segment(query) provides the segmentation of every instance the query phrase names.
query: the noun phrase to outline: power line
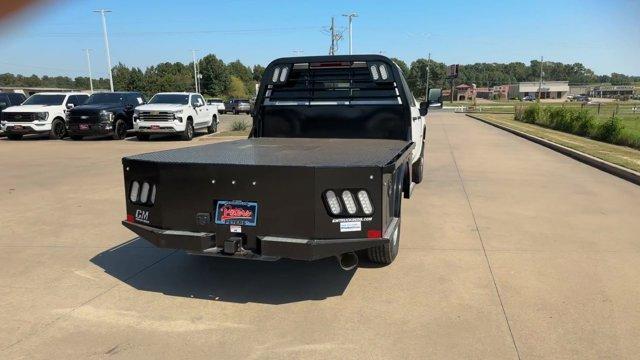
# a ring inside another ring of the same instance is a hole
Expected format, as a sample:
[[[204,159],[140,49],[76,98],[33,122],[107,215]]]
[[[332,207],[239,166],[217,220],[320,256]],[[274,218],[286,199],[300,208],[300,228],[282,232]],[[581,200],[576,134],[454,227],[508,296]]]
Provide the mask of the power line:
[[[177,35],[210,34],[226,34],[230,35],[239,34],[246,34],[276,32],[285,32],[297,30],[312,30],[316,31],[324,29],[322,26],[308,26],[304,27],[290,27],[268,28],[245,29],[227,30],[195,30],[173,31],[139,31],[117,32],[111,33],[111,36],[125,36],[148,35]],[[16,34],[16,36],[31,37],[97,37],[101,34],[97,32],[49,32],[47,33],[32,33]]]

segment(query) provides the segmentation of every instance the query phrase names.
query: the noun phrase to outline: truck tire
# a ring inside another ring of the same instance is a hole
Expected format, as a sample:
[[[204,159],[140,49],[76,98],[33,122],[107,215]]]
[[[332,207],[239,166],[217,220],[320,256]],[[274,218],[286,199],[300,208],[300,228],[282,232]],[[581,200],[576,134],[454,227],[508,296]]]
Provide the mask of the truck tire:
[[[62,139],[66,137],[67,133],[64,121],[61,119],[57,118],[53,120],[50,133],[49,135],[50,139],[58,139],[58,140]]]
[[[121,119],[117,119],[115,124],[114,127],[114,132],[112,136],[113,140],[121,140],[127,137],[126,136],[127,131],[125,122]]]
[[[398,219],[397,226],[391,236],[389,243],[371,248],[367,249],[367,256],[370,261],[374,263],[383,264],[391,264],[397,256],[399,248],[400,233],[401,227],[401,222],[399,217]]]
[[[212,122],[210,126],[208,127],[207,128],[207,133],[209,134],[216,133],[217,131],[217,124],[218,126],[217,116],[214,115],[212,118]]]
[[[23,136],[22,134],[8,134],[7,137],[10,140],[21,140]]]
[[[190,141],[193,139],[194,135],[194,128],[192,122],[192,120],[187,120],[187,122],[185,130],[181,135],[181,139],[185,141]]]
[[[150,139],[150,135],[148,134],[138,134],[136,136],[139,142],[140,141],[148,141]]]
[[[397,255],[399,250],[399,246],[401,222],[401,206],[403,195],[403,184],[406,170],[406,165],[403,165],[396,170],[393,188],[393,200],[391,203],[393,216],[397,218],[397,226],[392,235],[389,243],[387,244],[367,249],[367,257],[371,262],[381,264],[391,264]]]
[[[75,141],[78,141],[83,139],[83,136],[79,135],[71,135],[70,138]]]

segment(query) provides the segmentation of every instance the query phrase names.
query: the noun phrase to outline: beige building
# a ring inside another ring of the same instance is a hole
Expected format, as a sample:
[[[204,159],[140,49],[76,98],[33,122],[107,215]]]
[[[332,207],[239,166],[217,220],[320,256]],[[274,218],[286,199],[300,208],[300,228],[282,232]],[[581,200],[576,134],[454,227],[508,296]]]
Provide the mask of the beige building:
[[[522,82],[510,85],[509,88],[509,98],[518,98],[522,99],[526,96],[534,96],[535,98],[546,99],[556,99],[561,100],[566,99],[569,92],[569,86],[568,81],[543,81],[542,83],[538,82]]]

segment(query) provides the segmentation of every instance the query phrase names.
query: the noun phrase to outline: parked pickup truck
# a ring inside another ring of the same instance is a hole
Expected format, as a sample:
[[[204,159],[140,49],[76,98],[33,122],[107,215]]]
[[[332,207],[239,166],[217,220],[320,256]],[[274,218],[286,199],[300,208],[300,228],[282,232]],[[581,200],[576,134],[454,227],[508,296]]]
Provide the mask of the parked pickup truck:
[[[389,58],[378,55],[356,55],[280,58],[267,67],[257,97],[249,139],[123,157],[123,164],[127,217],[121,224],[158,247],[187,250],[190,254],[269,260],[282,258],[312,260],[336,256],[342,269],[348,270],[357,266],[359,253],[375,263],[390,264],[398,254],[400,235],[402,198],[409,198],[413,185],[422,181],[426,130],[424,118],[428,110],[428,102],[417,104],[400,69]]]
[[[206,104],[203,97],[197,93],[158,93],[149,100],[148,104],[136,107],[134,117],[134,128],[137,133],[138,140],[143,141],[148,140],[151,134],[180,134],[183,140],[191,140],[194,136],[196,130],[206,129],[207,133],[216,133],[219,121],[217,108]]]
[[[45,92],[32,95],[20,105],[8,107],[1,112],[1,119],[4,124],[5,133],[10,140],[17,140],[22,139],[23,135],[30,134],[47,134],[53,139],[61,139],[67,136],[65,121],[65,111],[85,102],[89,96],[81,93],[64,93]]]
[[[144,103],[144,98],[142,94],[138,92],[110,92],[106,93],[96,93],[90,96],[84,105],[78,106],[68,111],[66,116],[67,130],[72,140],[80,140],[87,136],[109,136],[116,140],[126,139],[127,131],[132,129],[134,108],[139,105]]]

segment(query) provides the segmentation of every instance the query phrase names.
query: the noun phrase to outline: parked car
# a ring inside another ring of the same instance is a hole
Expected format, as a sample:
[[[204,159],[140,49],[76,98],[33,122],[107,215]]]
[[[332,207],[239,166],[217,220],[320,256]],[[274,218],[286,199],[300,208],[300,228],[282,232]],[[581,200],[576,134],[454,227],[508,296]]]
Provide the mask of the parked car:
[[[250,114],[251,110],[251,106],[249,100],[243,99],[232,99],[225,103],[225,113],[232,112],[230,113],[236,114],[243,113]]]
[[[5,92],[0,92],[0,112],[6,108],[11,106],[15,106],[19,105],[26,100],[26,96],[24,94],[20,93],[9,92],[3,93]],[[5,127],[4,121],[2,121],[0,116],[0,134],[4,134],[4,125]]]
[[[265,70],[253,112],[254,125],[248,139],[128,156],[122,159],[126,199],[126,219],[121,224],[158,247],[187,250],[190,254],[263,260],[286,258],[310,261],[335,256],[344,270],[357,266],[359,251],[363,251],[371,262],[386,264],[393,262],[399,250],[402,198],[409,198],[412,190],[423,178],[426,127],[424,118],[429,109],[429,102],[417,103],[401,71],[389,58],[379,55],[341,55],[275,59]],[[348,80],[358,78],[358,84]]]
[[[534,95],[528,95],[523,97],[522,101],[535,101],[536,99]]]
[[[66,123],[68,132],[72,140],[80,140],[87,136],[109,136],[116,140],[124,139],[127,135],[127,131],[133,128],[133,118],[134,108],[139,105],[144,103],[144,96],[138,92],[106,92],[92,94],[84,105],[75,107],[67,112]]]
[[[584,94],[580,94],[580,95],[575,96],[575,101],[580,102],[589,102],[590,100],[588,96]]]
[[[214,98],[215,99],[211,99],[207,100],[207,104],[216,108],[219,114],[223,114],[225,111],[225,105],[223,100],[222,99]]]
[[[26,100],[26,96],[22,93],[8,92],[0,92],[0,111],[1,111],[8,107],[13,106],[17,106]]]
[[[192,140],[195,131],[206,129],[207,133],[216,133],[219,121],[217,107],[207,105],[200,93],[158,93],[152,97],[148,104],[137,107],[134,116],[134,129],[137,133],[138,140],[148,140],[151,134],[180,134],[183,140]]]
[[[89,95],[82,93],[71,92],[67,93],[44,92],[32,95],[20,105],[9,107],[3,110],[1,114],[4,125],[5,133],[10,140],[17,140],[22,139],[23,135],[30,134],[49,134],[50,138],[55,139],[63,139],[67,134],[65,123],[65,112],[75,106],[82,104],[88,99]]]

